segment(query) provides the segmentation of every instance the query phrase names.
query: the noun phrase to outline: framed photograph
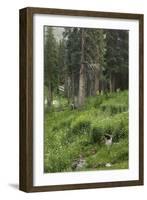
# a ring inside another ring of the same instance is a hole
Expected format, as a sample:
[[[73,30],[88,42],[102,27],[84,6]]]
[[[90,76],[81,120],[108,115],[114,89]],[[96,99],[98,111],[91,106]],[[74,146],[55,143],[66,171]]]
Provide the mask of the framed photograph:
[[[143,185],[143,15],[141,14],[103,12],[41,8],[33,8],[29,7],[20,10],[20,190],[27,192],[36,192],[78,189]]]

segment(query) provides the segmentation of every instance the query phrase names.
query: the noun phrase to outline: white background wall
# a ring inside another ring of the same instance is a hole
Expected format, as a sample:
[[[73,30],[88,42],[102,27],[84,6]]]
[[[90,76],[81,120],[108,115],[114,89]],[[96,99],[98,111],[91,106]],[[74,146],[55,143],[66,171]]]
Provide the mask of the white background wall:
[[[54,8],[77,9],[91,10],[120,12],[143,13],[145,14],[145,36],[147,33],[147,29],[146,25],[147,14],[144,13],[147,8],[145,5],[146,0],[35,0],[37,1],[31,0],[3,0],[0,4],[0,199],[18,199],[22,200],[26,199],[30,200],[65,199],[96,199],[111,200],[120,199],[118,200],[131,199],[136,200],[140,199],[142,200],[146,199],[147,191],[147,184],[146,186],[147,175],[146,170],[145,173],[145,186],[102,189],[83,190],[73,191],[51,192],[27,194],[18,190],[18,172],[19,170],[18,166],[19,158],[18,160],[19,152],[18,144],[19,138],[19,99],[18,101],[19,93],[19,22],[18,10],[23,7],[31,6],[36,7],[49,7]],[[147,127],[145,122],[145,153],[147,150],[147,138],[146,133]],[[146,39],[145,37],[145,55],[147,52]],[[145,103],[147,100],[147,93],[145,90]],[[147,160],[145,157],[145,169],[147,166]],[[145,67],[147,62],[146,55],[145,57]],[[145,69],[145,78],[147,74],[146,67]],[[147,83],[147,78],[145,81],[145,86]],[[146,112],[145,114],[145,119],[147,119]],[[145,111],[146,110],[146,103],[145,106]]]

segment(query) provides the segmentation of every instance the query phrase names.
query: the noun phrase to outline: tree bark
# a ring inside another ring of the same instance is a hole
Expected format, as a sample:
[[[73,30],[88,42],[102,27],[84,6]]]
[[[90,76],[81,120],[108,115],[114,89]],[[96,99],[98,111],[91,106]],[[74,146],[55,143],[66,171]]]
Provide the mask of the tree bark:
[[[72,72],[71,77],[71,83],[72,81],[71,86],[72,84],[71,91],[71,96],[72,102],[74,105],[74,101],[75,91],[75,83],[74,72]]]
[[[111,71],[110,75],[110,79],[109,84],[110,92],[114,92],[115,90],[115,78],[114,73],[113,75]]]
[[[99,81],[100,77],[100,73],[99,75],[100,72],[98,64],[95,69],[95,85],[94,90],[95,92],[93,93],[97,94],[97,92],[98,92],[100,88],[99,87],[99,83],[100,79]]]
[[[48,89],[48,103],[49,109],[51,106],[52,97],[51,84],[49,80]]]
[[[83,106],[85,99],[85,75],[84,70],[85,72],[84,68],[84,64],[82,62],[80,70],[79,85],[79,106],[78,104],[79,107]]]
[[[113,75],[112,78],[112,90],[114,93],[115,89],[115,83],[116,85],[115,75]]]
[[[78,104],[80,105],[78,105],[79,107],[83,106],[85,99],[86,92],[85,89],[86,88],[85,83],[85,77],[84,62],[84,29],[82,29],[81,38],[81,64],[80,68],[79,83],[79,93],[78,102],[79,100]]]
[[[65,75],[64,89],[64,95],[68,100],[68,105],[70,102],[71,88],[71,78],[67,75]]]

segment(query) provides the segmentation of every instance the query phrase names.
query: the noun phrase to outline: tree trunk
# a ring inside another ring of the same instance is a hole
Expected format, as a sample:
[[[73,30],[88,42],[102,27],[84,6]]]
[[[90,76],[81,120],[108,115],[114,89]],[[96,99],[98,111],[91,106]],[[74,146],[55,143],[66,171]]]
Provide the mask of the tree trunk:
[[[115,90],[115,86],[116,82],[115,79],[115,75],[113,75],[112,78],[112,89],[113,93]]]
[[[99,71],[100,73],[99,66],[96,66],[95,73],[95,80],[94,93],[97,94],[97,91],[98,93],[100,88],[99,87],[99,82],[100,76]]]
[[[79,83],[79,106],[78,104],[79,107],[83,106],[85,99],[85,77],[84,68],[84,64],[81,64],[80,72]]]
[[[78,104],[79,107],[83,106],[85,99],[86,92],[85,89],[86,88],[85,85],[85,77],[84,62],[84,30],[82,27],[81,40],[81,64],[80,68],[79,83],[79,95],[78,102],[79,106]]]
[[[112,73],[110,71],[110,77],[109,84],[110,94],[112,91]]]
[[[71,91],[71,96],[72,102],[74,105],[74,101],[75,91],[75,83],[74,76],[74,72],[72,72],[71,77],[71,83],[72,81],[71,86],[72,84]]]
[[[71,78],[67,75],[65,75],[64,89],[64,95],[68,100],[68,105],[70,102],[71,88]]]
[[[115,78],[114,74],[110,73],[110,80],[109,84],[110,92],[114,92],[115,90]]]
[[[48,89],[48,103],[49,109],[51,107],[52,95],[51,88],[51,84],[49,80]]]

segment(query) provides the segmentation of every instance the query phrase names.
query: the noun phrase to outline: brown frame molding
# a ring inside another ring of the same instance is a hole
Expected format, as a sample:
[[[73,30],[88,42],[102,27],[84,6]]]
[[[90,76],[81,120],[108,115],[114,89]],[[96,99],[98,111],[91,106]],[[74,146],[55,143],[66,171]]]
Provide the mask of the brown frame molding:
[[[141,14],[119,13],[107,12],[87,11],[79,10],[65,10],[59,9],[39,8],[27,7],[29,8],[20,9],[20,66],[20,136],[19,147],[20,151],[19,162],[20,169],[19,174],[19,186],[20,190],[27,192],[38,192],[49,191],[82,189],[114,187],[129,186],[143,185],[144,181],[144,138],[143,134],[144,118],[144,91],[143,80],[144,72],[143,68],[144,52],[144,46],[143,48],[144,38],[143,32],[144,26],[144,21],[143,23],[144,16]],[[109,18],[130,19],[134,19],[139,20],[139,84],[139,146],[139,180],[125,181],[112,182],[96,183],[90,183],[78,184],[66,185],[44,186],[40,186],[34,187],[33,184],[33,14],[54,14],[70,16],[79,16],[98,17]]]

